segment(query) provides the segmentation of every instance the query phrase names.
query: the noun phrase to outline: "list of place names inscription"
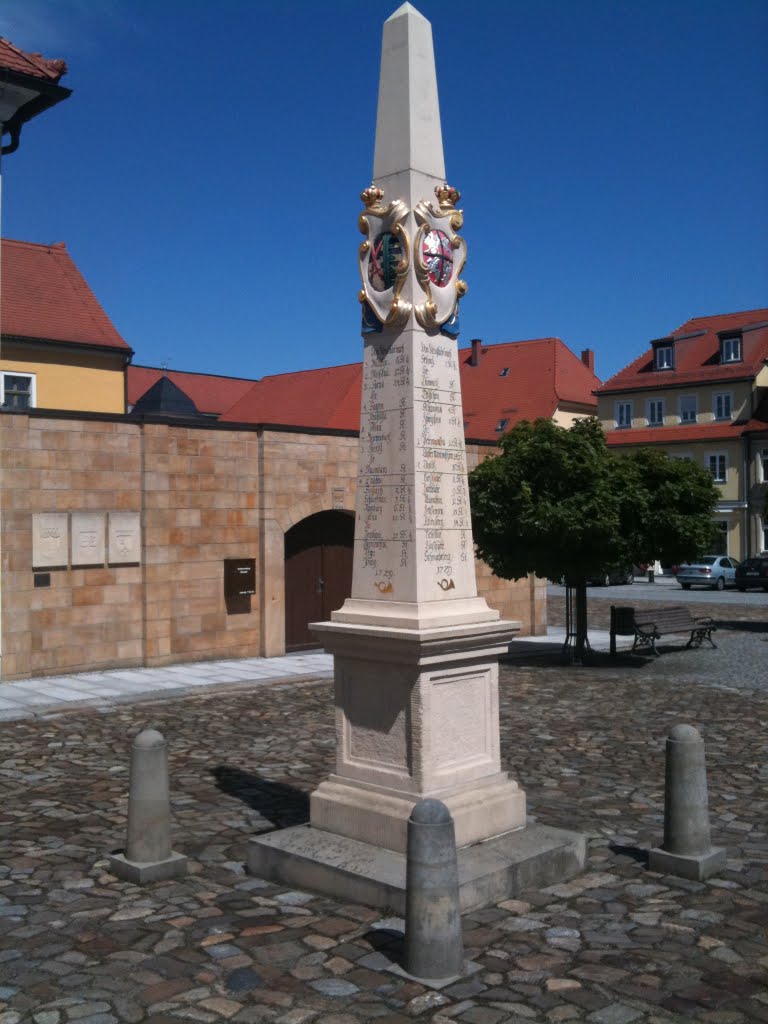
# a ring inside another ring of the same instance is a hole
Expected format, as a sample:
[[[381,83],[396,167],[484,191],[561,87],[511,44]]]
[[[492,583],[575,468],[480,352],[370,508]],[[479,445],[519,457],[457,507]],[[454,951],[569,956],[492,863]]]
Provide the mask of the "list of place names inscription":
[[[410,602],[476,595],[462,410],[456,342],[446,338],[406,331],[391,343],[367,339],[364,361],[357,513],[355,574],[352,597],[369,599],[379,597]]]

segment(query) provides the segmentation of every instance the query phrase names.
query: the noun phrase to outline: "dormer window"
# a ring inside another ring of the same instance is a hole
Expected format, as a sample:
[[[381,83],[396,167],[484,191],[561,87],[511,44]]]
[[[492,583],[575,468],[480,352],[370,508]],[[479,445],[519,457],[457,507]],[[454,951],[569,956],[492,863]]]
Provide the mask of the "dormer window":
[[[653,364],[654,370],[661,371],[674,369],[674,341],[670,338],[666,338],[653,342]]]
[[[742,338],[740,333],[730,335],[720,336],[720,355],[721,363],[730,363],[742,361]]]

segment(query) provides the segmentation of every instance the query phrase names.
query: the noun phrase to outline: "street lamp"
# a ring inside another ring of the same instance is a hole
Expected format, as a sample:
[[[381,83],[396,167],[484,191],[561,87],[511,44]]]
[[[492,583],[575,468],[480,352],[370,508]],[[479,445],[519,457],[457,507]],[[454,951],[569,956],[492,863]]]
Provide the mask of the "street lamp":
[[[22,128],[25,123],[70,95],[72,91],[58,84],[67,69],[64,60],[48,60],[37,54],[29,54],[16,47],[7,40],[0,37],[0,139],[6,135],[10,135],[10,141],[0,149],[0,154],[6,155],[15,151],[18,147]]]

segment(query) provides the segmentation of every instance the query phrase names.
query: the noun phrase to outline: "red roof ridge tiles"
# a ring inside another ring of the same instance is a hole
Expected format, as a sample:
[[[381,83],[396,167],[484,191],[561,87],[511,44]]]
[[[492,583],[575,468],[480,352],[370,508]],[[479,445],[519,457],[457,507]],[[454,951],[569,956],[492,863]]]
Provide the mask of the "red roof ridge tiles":
[[[712,314],[702,316],[692,317],[685,321],[673,332],[671,336],[675,336],[685,328],[692,324],[707,321],[746,316],[752,317],[756,314],[762,314],[753,321],[758,322],[762,319],[768,319],[768,308],[754,309]],[[754,322],[750,319],[749,323]]]
[[[259,378],[242,377],[234,375],[190,370],[178,371],[172,370],[168,367],[159,366],[152,366],[145,364],[138,364],[134,362],[130,365],[132,369],[140,369],[150,371],[155,371],[159,374],[182,373],[187,376],[213,378],[217,378],[228,381],[243,381],[251,384],[257,382]]]
[[[0,69],[5,68],[34,77],[48,80],[54,83],[58,83],[60,79],[67,71],[67,66],[65,61],[61,59],[51,59],[43,57],[40,53],[31,53],[23,50],[12,43],[5,37],[0,36]]]

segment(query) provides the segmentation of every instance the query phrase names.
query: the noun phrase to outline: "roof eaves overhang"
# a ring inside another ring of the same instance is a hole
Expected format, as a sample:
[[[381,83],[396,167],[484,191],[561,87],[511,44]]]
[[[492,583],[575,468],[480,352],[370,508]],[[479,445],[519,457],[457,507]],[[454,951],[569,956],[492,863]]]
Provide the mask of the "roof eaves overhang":
[[[10,344],[21,344],[36,347],[48,348],[55,346],[74,351],[88,350],[113,355],[117,354],[122,356],[128,363],[133,359],[134,351],[126,342],[123,346],[102,344],[83,341],[81,342],[3,333],[0,338],[3,343]]]
[[[18,134],[22,126],[31,119],[67,98],[71,95],[72,90],[53,82],[37,76],[25,74],[8,68],[0,67],[0,84],[6,84],[35,92],[35,96],[19,108],[14,116],[3,125],[3,130],[11,135]]]
[[[604,386],[591,392],[597,397],[622,394],[643,393],[649,391],[668,390],[675,388],[693,387],[714,384],[722,384],[754,379],[757,374],[753,372],[737,375],[729,375],[722,377],[707,377],[692,381],[688,380],[680,380],[670,376],[665,383],[636,384],[614,387]],[[764,361],[768,364],[768,360]]]

